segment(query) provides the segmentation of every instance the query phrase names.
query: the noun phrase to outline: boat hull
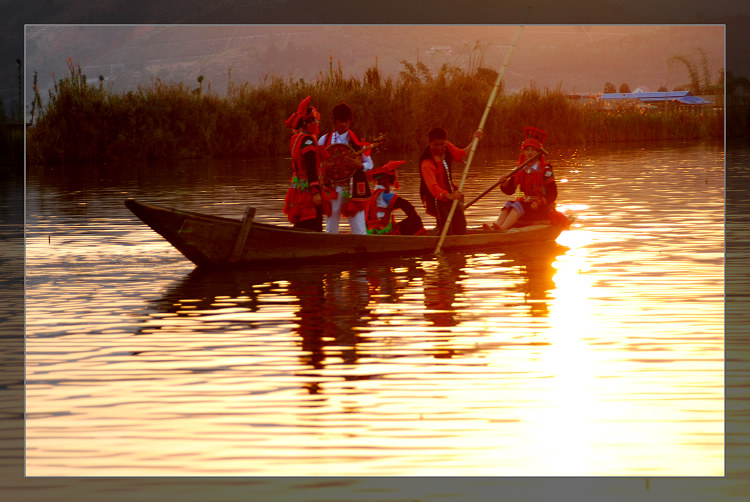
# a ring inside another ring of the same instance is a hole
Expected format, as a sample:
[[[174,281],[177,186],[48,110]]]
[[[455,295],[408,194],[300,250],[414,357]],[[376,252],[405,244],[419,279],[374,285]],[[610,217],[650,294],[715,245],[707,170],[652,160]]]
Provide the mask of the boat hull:
[[[302,261],[312,259],[335,259],[351,257],[363,258],[386,255],[415,255],[433,253],[438,243],[439,235],[424,236],[331,234],[253,222],[251,210],[244,220],[234,219],[140,203],[131,198],[124,203],[135,215],[163,237],[187,258],[199,267],[232,267],[282,261]],[[465,235],[447,235],[441,247],[443,251],[467,251],[474,252],[520,244],[555,240],[562,231],[562,227],[545,224],[536,224],[500,232],[477,229],[469,229]]]

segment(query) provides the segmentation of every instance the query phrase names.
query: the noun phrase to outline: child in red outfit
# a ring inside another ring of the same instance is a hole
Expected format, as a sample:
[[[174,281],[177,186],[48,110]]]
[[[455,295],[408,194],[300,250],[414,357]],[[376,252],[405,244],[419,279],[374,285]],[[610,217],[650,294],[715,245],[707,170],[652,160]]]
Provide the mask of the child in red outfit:
[[[538,220],[552,220],[555,213],[555,201],[557,197],[557,188],[552,167],[546,160],[543,153],[536,162],[517,171],[500,185],[502,191],[508,195],[513,195],[519,187],[523,195],[505,204],[493,226],[495,229],[506,230],[519,223],[528,223]],[[546,132],[533,127],[525,127],[526,138],[521,145],[522,151],[517,165],[520,165],[543,150],[543,142],[546,137]]]
[[[368,233],[379,235],[387,234],[406,235],[421,235],[426,234],[421,218],[411,203],[397,194],[393,189],[399,188],[396,168],[406,161],[391,161],[382,166],[371,170],[367,172],[368,177],[374,181],[375,185],[370,203],[367,210],[367,219]],[[398,222],[394,214],[395,210],[400,210],[407,216]]]

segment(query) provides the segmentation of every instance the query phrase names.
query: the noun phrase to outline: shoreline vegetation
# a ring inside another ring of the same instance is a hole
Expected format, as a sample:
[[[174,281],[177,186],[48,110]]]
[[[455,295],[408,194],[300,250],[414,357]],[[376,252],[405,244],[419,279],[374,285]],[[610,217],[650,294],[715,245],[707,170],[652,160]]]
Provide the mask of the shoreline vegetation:
[[[226,97],[214,93],[201,76],[193,88],[182,82],[169,83],[158,80],[122,95],[106,90],[102,76],[96,83],[88,82],[80,67],[68,60],[69,74],[55,83],[45,106],[35,90],[31,126],[27,127],[27,163],[36,164],[191,158],[255,158],[288,154],[290,132],[283,123],[303,97],[312,96],[312,103],[321,113],[321,132],[332,128],[331,109],[341,101],[348,103],[355,112],[353,128],[364,141],[385,133],[384,149],[401,152],[425,147],[427,129],[442,125],[458,145],[467,144],[480,119],[498,72],[481,66],[470,72],[448,64],[434,72],[421,63],[401,62],[405,69],[396,77],[383,77],[376,65],[367,69],[362,78],[345,77],[340,64],[335,68],[331,59],[330,67],[313,82],[266,75],[258,85],[229,82]],[[502,84],[484,127],[483,148],[497,148],[521,144],[524,125],[533,125],[548,131],[547,144],[582,146],[593,144],[632,141],[694,140],[724,137],[724,103],[717,100],[718,107],[694,108],[682,106],[644,107],[630,102],[604,107],[596,100],[571,99],[559,88],[541,90],[532,85],[514,94],[504,93]]]

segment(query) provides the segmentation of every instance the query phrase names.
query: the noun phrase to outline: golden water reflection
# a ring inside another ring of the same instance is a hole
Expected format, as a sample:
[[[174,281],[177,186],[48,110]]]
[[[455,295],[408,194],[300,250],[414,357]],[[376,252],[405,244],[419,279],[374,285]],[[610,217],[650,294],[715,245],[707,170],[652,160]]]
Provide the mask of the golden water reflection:
[[[583,175],[567,172],[566,195],[578,217],[574,225],[549,246],[518,247],[495,253],[461,254],[223,272],[197,272],[157,236],[106,205],[97,213],[96,200],[68,215],[53,219],[31,201],[27,253],[27,474],[38,475],[670,475],[718,476],[723,474],[723,283],[721,203],[688,215],[657,194],[651,199],[602,182],[615,167],[592,161]],[[714,155],[696,156],[696,169],[710,170],[712,195],[721,194],[721,170],[706,167]],[[241,205],[224,195],[225,186],[209,187],[200,204]],[[477,209],[479,218],[490,219],[496,209],[487,201]],[[610,191],[601,199],[587,196],[592,185]],[[122,206],[119,188],[111,206]],[[276,218],[278,207],[259,214]],[[621,170],[632,164],[632,156],[625,156]],[[695,202],[706,202],[707,193],[698,193]]]
[[[82,381],[78,393],[56,399],[81,398],[80,389],[93,386],[85,419],[89,428],[85,438],[59,438],[57,451],[74,450],[81,441],[95,440],[98,448],[131,456],[132,442],[107,440],[109,396],[117,395],[120,409],[116,427],[135,427],[137,441],[153,439],[166,444],[151,464],[142,456],[142,467],[99,464],[101,472],[182,472],[161,467],[163,458],[186,458],[185,473],[193,463],[216,463],[217,472],[289,472],[290,466],[313,475],[325,473],[325,462],[309,464],[319,444],[340,473],[358,473],[357,463],[373,461],[373,473],[446,474],[457,471],[489,475],[546,475],[605,474],[632,470],[635,457],[639,472],[669,472],[663,458],[679,459],[678,471],[720,475],[722,420],[722,396],[716,380],[721,374],[720,332],[696,346],[683,343],[679,329],[663,331],[656,312],[645,316],[640,298],[623,299],[612,313],[601,302],[587,249],[591,236],[572,229],[562,241],[582,247],[522,248],[502,255],[447,255],[431,260],[405,259],[397,263],[377,262],[364,267],[320,266],[315,271],[261,270],[241,274],[191,273],[155,302],[157,309],[139,329],[137,343],[128,343],[131,354],[102,367],[94,354],[63,369]],[[112,365],[138,383],[93,383],[93,373],[113,371]],[[269,464],[249,469],[231,458],[262,458],[260,445],[275,452]],[[35,401],[29,407],[36,428],[44,430],[44,405]],[[275,431],[269,437],[258,431],[260,418]],[[187,437],[199,440],[201,455],[183,441]],[[62,473],[94,466],[72,462]],[[298,403],[294,416],[286,416],[289,401]],[[184,392],[163,393],[165,383]],[[634,337],[633,323],[648,334]],[[687,406],[673,403],[688,393]],[[705,445],[686,443],[686,435]],[[74,430],[80,415],[67,424]],[[353,463],[341,472],[341,461]]]

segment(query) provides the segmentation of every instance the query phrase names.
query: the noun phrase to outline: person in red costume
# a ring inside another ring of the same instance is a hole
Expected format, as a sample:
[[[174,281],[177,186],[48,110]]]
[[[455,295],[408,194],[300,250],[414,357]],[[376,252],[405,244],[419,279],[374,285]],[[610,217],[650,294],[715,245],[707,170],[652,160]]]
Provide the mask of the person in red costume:
[[[454,200],[459,200],[447,234],[464,234],[466,230],[466,221],[463,209],[464,194],[458,190],[457,185],[453,182],[452,165],[453,161],[462,161],[466,156],[466,148],[462,149],[447,141],[447,135],[445,129],[439,127],[431,129],[428,133],[428,139],[429,143],[419,159],[420,177],[420,195],[426,211],[430,215],[436,217],[437,223],[437,232],[441,233]],[[476,130],[472,137],[480,139],[482,135],[482,130]]]
[[[409,235],[419,235],[426,234],[421,218],[412,204],[407,200],[399,196],[393,189],[399,189],[398,177],[396,169],[406,161],[390,161],[384,165],[366,172],[368,176],[375,184],[370,202],[367,211],[367,225],[369,234],[381,235],[386,234]],[[395,210],[400,210],[407,216],[400,221],[396,221]]]
[[[517,171],[500,185],[501,190],[508,195],[513,195],[519,187],[523,195],[519,196],[515,200],[506,202],[493,226],[497,230],[506,230],[517,224],[526,224],[539,220],[555,220],[557,214],[555,210],[555,203],[558,193],[553,171],[543,153],[536,162]],[[525,127],[525,139],[522,143],[518,166],[541,151],[547,134],[545,131],[532,127]]]
[[[320,180],[322,176],[320,164],[326,152],[317,146],[317,135],[319,131],[318,123],[320,116],[316,108],[310,105],[311,96],[308,96],[300,102],[297,111],[287,118],[285,125],[294,131],[290,143],[293,173],[285,199],[283,211],[294,228],[316,231],[322,231],[323,216],[326,199]]]
[[[374,165],[368,150],[364,150],[355,160],[359,167],[350,179],[342,183],[334,184],[330,189],[336,191],[336,197],[331,200],[331,214],[327,215],[325,232],[330,233],[338,233],[340,220],[342,215],[348,219],[352,234],[367,234],[365,210],[370,201],[371,193],[366,174]],[[351,129],[353,118],[353,113],[350,107],[344,103],[340,103],[333,108],[333,115],[334,129],[330,132],[321,136],[318,141],[319,145],[327,149],[330,145],[339,144],[349,145],[355,152],[363,149],[363,144]]]

